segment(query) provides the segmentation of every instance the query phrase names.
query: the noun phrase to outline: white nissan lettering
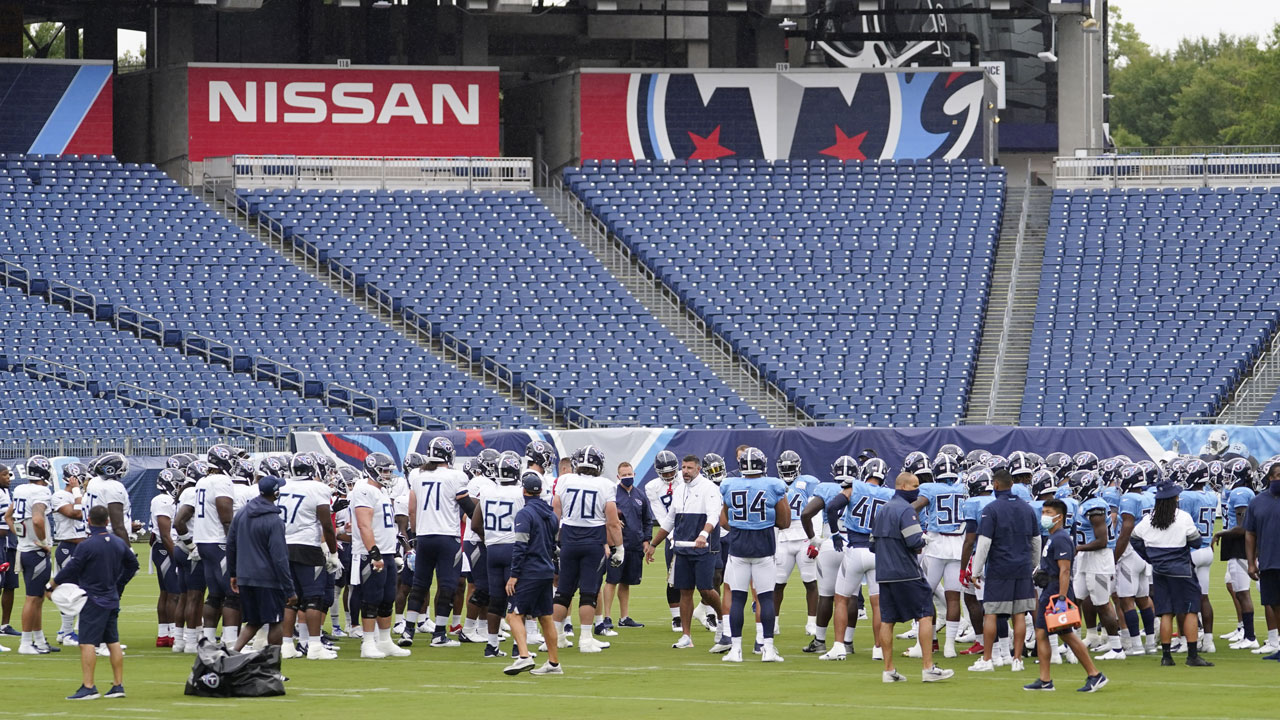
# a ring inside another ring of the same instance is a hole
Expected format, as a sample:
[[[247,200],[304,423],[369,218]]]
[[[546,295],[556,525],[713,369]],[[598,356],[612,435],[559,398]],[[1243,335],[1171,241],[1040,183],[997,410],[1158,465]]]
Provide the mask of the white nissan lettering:
[[[387,124],[395,118],[410,118],[416,125],[455,123],[462,125],[480,125],[480,94],[478,84],[465,85],[465,100],[460,87],[443,83],[430,85],[430,107],[424,108],[415,85],[408,83],[393,83],[382,89],[368,82],[327,83],[315,81],[286,83],[247,81],[235,84],[227,81],[214,80],[209,83],[209,99],[208,118],[211,123],[223,122],[224,114],[227,120],[241,123],[280,122],[287,124],[314,124],[328,121],[338,124]]]

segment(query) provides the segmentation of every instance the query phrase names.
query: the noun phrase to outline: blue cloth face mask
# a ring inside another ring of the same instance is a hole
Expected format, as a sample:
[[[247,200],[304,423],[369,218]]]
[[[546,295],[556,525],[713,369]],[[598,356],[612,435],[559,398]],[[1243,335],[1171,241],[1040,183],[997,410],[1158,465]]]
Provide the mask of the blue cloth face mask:
[[[895,493],[909,503],[914,502],[918,497],[920,490],[916,489],[914,490],[895,490]]]

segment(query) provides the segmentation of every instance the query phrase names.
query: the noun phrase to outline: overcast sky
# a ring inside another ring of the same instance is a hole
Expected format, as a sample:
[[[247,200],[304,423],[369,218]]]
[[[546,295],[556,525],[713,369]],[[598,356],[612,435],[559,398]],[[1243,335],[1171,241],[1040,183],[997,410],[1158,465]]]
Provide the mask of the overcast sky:
[[[1181,38],[1201,36],[1215,37],[1221,32],[1236,35],[1259,35],[1265,37],[1280,19],[1280,0],[1110,0],[1111,6],[1119,8],[1125,21],[1133,23],[1141,37],[1152,46],[1161,50],[1174,49]]]

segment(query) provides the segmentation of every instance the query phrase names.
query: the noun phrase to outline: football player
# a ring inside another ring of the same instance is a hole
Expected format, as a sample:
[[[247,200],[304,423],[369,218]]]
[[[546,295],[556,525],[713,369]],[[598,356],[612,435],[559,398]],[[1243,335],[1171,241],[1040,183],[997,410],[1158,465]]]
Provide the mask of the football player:
[[[819,483],[813,490],[812,495],[801,516],[801,524],[807,534],[809,542],[807,554],[814,557],[818,572],[817,588],[818,600],[812,640],[803,648],[802,652],[822,654],[827,651],[826,638],[834,607],[835,586],[843,555],[842,550],[836,550],[835,542],[840,542],[843,548],[843,515],[837,512],[837,526],[829,530],[827,507],[842,491],[843,478],[837,478],[833,476],[832,480]],[[872,458],[866,464],[868,468],[883,468],[876,476],[882,480],[887,467],[882,459]],[[862,470],[874,473],[878,470]],[[846,463],[845,472],[850,472]]]
[[[955,644],[960,625],[961,609],[960,559],[963,545],[964,527],[961,509],[967,491],[959,479],[960,466],[957,459],[949,454],[939,453],[932,465],[932,482],[922,482],[919,497],[927,502],[919,515],[926,532],[927,542],[922,555],[922,567],[927,582],[934,593],[936,601],[941,600],[946,606],[944,657],[953,658],[957,654]],[[914,658],[919,651],[918,644],[908,652]],[[871,526],[869,522],[866,526],[868,534]]]
[[[1080,503],[1077,513],[1078,519],[1075,526],[1075,554],[1073,588],[1086,620],[1087,636],[1093,634],[1093,625],[1087,621],[1094,613],[1107,634],[1108,650],[1098,660],[1122,660],[1126,657],[1119,631],[1118,621],[1110,600],[1115,581],[1114,546],[1109,547],[1110,538],[1109,507],[1101,495],[1102,484],[1099,474],[1092,470],[1076,470],[1069,477]],[[1085,637],[1086,646],[1090,644],[1090,637]]]
[[[1213,535],[1219,498],[1208,486],[1209,476],[1207,463],[1194,457],[1182,466],[1182,481],[1186,488],[1179,496],[1179,507],[1190,515],[1201,535],[1201,546],[1192,549],[1192,559],[1201,593],[1200,614],[1200,652],[1211,653],[1216,651],[1213,634],[1214,612],[1209,596],[1210,572],[1213,561]]]
[[[507,654],[499,649],[502,619],[505,615],[508,602],[506,588],[510,575],[513,545],[516,541],[515,516],[524,505],[524,497],[520,481],[523,474],[519,458],[504,455],[499,460],[496,474],[498,481],[477,500],[471,523],[486,549],[487,597],[487,640],[484,654],[486,658],[503,657]],[[533,472],[529,474],[542,478],[540,473]]]
[[[177,498],[174,526],[180,545],[179,552],[185,563],[185,586],[187,590],[183,605],[186,620],[182,640],[175,641],[174,652],[197,653],[199,639],[202,634],[206,586],[205,573],[194,537],[195,507],[197,503],[196,489],[198,482],[210,473],[211,469],[205,460],[196,460],[187,464],[184,471],[186,478]]]
[[[1240,608],[1239,617],[1243,630],[1240,638],[1230,644],[1230,649],[1247,649],[1257,653],[1271,654],[1280,650],[1280,645],[1273,643],[1270,629],[1266,642],[1260,646],[1256,637],[1254,627],[1254,608],[1251,591],[1252,579],[1248,576],[1245,546],[1245,521],[1249,504],[1255,496],[1251,469],[1246,460],[1238,459],[1223,464],[1224,485],[1227,490],[1223,513],[1223,529],[1216,534],[1222,544],[1221,557],[1227,564],[1226,577],[1228,587],[1235,597]]]
[[[348,496],[352,517],[352,538],[353,558],[352,583],[360,588],[362,639],[361,658],[381,659],[390,656],[408,656],[412,651],[397,646],[391,639],[391,628],[396,590],[396,572],[397,532],[394,503],[386,491],[395,484],[394,476],[395,464],[385,453],[373,452],[365,458],[365,480],[356,484]]]
[[[84,508],[86,515],[94,507],[100,505],[107,507],[112,531],[128,543],[131,529],[131,506],[128,494],[122,482],[129,469],[128,461],[120,453],[107,453],[92,461],[88,467],[90,478],[86,484]]]
[[[235,512],[236,492],[233,474],[238,464],[234,449],[220,443],[210,448],[206,456],[211,472],[197,481],[195,492],[195,521],[192,533],[204,572],[207,593],[203,617],[203,633],[210,642],[216,641],[216,632],[219,620],[223,622],[223,643],[233,645],[238,637],[240,620],[239,599],[231,590],[225,560],[225,548],[227,533]]]
[[[778,530],[776,564],[777,578],[774,593],[777,615],[775,622],[774,635],[779,633],[781,609],[786,586],[794,568],[799,567],[800,576],[806,592],[806,618],[805,632],[812,635],[816,630],[817,594],[817,571],[816,557],[810,557],[808,552],[809,542],[804,530],[801,517],[812,493],[820,482],[814,476],[801,474],[802,462],[799,454],[788,449],[780,455],[776,463],[779,478],[787,485],[787,501],[791,511],[791,521],[787,530]]]
[[[337,657],[336,652],[324,646],[321,638],[327,590],[327,578],[338,569],[337,541],[331,511],[333,492],[328,483],[321,481],[322,470],[309,454],[299,454],[286,474],[283,468],[273,467],[272,463],[279,464],[273,457],[263,460],[264,469],[290,476],[279,490],[276,503],[283,509],[282,517],[285,525],[285,537],[294,589],[294,604],[285,606],[282,658],[302,657],[293,640],[293,632],[296,624],[308,660],[331,660]]]
[[[427,463],[423,469],[414,472],[409,480],[411,517],[410,526],[415,535],[415,573],[406,616],[405,634],[401,639],[401,645],[411,644],[418,617],[417,609],[421,608],[430,590],[433,574],[438,583],[433,605],[436,620],[431,647],[456,647],[460,643],[448,636],[450,610],[454,601],[461,570],[461,547],[459,531],[462,514],[469,516],[474,513],[474,503],[468,494],[466,474],[452,467],[455,455],[454,446],[446,437],[435,437],[429,443],[425,455]]]
[[[87,535],[87,524],[82,507],[82,485],[88,474],[87,468],[81,463],[71,462],[62,467],[63,488],[52,494],[50,507],[52,511],[53,538],[56,545],[55,554],[56,566],[60,570],[70,558],[76,547]],[[63,613],[61,627],[56,637],[61,645],[78,645],[78,638],[75,629],[76,615]]]
[[[834,537],[839,538],[837,517],[842,517],[845,531],[843,544],[837,539],[836,546],[843,545],[843,556],[835,587],[834,613],[836,637],[845,641],[837,640],[830,651],[819,657],[823,660],[844,660],[848,652],[852,651],[851,634],[845,631],[853,624],[849,622],[851,600],[860,593],[863,582],[867,584],[873,628],[879,628],[879,588],[875,575],[875,557],[871,550],[871,533],[877,512],[893,498],[893,491],[880,486],[874,474],[865,481],[858,478],[858,470],[853,459],[846,456],[836,460],[832,470],[833,476],[839,478],[844,489],[828,507],[828,522]],[[876,641],[872,659],[882,659],[882,653]],[[853,622],[856,623],[856,609]]]
[[[51,506],[52,465],[46,457],[37,455],[28,459],[25,466],[26,483],[13,490],[10,504],[5,513],[5,522],[18,536],[18,552],[26,595],[21,614],[21,639],[18,654],[34,655],[60,652],[61,648],[49,646],[43,631],[42,612],[45,590],[52,576],[53,556],[53,540],[48,518]]]
[[[479,629],[479,618],[482,613],[486,616],[486,629],[489,624],[487,612],[491,587],[489,583],[487,567],[487,545],[481,541],[480,531],[468,515],[463,550],[470,567],[470,582],[466,591],[468,620],[458,638],[460,642],[481,643],[486,642],[486,634]],[[484,497],[497,488],[497,479],[503,468],[523,467],[523,458],[513,451],[504,451],[494,464],[486,466],[487,473],[478,473],[469,480],[467,488],[468,494],[478,510]]]
[[[655,526],[664,527],[672,508],[674,485],[679,468],[677,457],[672,451],[662,450],[655,456],[654,465],[658,477],[644,484],[644,489],[654,516]],[[668,578],[666,595],[671,617],[671,624],[673,632],[683,632],[680,617],[680,591],[670,582],[674,556],[672,547],[669,543],[664,552]]]
[[[963,598],[971,621],[984,617],[982,606],[982,589],[972,582],[972,571],[971,562],[973,551],[977,541],[978,526],[983,509],[995,499],[993,495],[992,472],[984,466],[967,473],[966,480],[968,498],[962,504],[961,513],[965,528],[965,534],[961,552],[961,584],[963,588]],[[985,649],[980,639],[961,653],[966,655],[981,654]],[[995,656],[1003,659],[1003,654]]]
[[[767,476],[767,457],[757,448],[749,448],[743,452],[740,462],[741,477],[728,479],[719,487],[723,504],[720,522],[733,531],[733,541],[726,564],[726,584],[731,588],[732,600],[730,619],[731,649],[721,659],[726,662],[742,662],[742,632],[745,619],[744,614],[749,589],[754,589],[764,634],[762,656],[762,662],[783,662],[774,645],[774,625],[775,617],[774,594],[777,572],[774,560],[777,549],[775,529],[786,530],[791,523],[791,508],[787,501],[787,486],[781,479]],[[706,542],[705,533],[699,538]]]
[[[1131,645],[1128,654],[1154,653],[1156,640],[1153,632],[1155,623],[1154,608],[1150,597],[1151,567],[1130,546],[1130,537],[1137,524],[1154,510],[1154,497],[1146,491],[1158,481],[1160,471],[1152,464],[1135,464],[1125,465],[1120,472],[1120,488],[1122,492],[1119,509],[1120,523],[1113,555],[1116,565],[1116,595],[1119,600],[1118,612],[1122,613],[1131,639]],[[1139,633],[1145,629],[1145,636]]]
[[[560,569],[554,599],[554,618],[557,624],[563,624],[568,615],[574,592],[579,594],[579,620],[582,631],[579,643],[580,653],[595,653],[609,647],[609,643],[597,640],[585,629],[592,628],[603,574],[606,543],[610,565],[621,566],[625,560],[620,519],[616,504],[615,483],[600,476],[605,460],[603,453],[594,446],[588,446],[578,451],[574,472],[557,478],[553,507],[560,524]],[[570,641],[563,636],[559,638],[561,648],[571,646]]]
[[[186,590],[183,580],[176,546],[177,534],[173,527],[173,521],[176,514],[176,499],[185,481],[185,475],[180,469],[166,468],[161,471],[156,484],[157,494],[152,498],[150,510],[151,518],[151,562],[156,571],[159,588],[157,611],[159,625],[155,647],[174,647],[177,631],[184,622],[181,613],[180,600],[184,598]]]

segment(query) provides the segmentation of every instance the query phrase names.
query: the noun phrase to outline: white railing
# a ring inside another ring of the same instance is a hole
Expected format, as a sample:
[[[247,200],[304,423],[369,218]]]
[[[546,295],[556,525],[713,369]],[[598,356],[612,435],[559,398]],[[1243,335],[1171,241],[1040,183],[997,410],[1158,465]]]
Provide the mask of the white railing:
[[[1280,184],[1280,153],[1244,155],[1194,154],[1173,156],[1109,155],[1055,158],[1054,174],[1056,187],[1066,189],[1096,188],[1101,189],[1128,187],[1224,187]]]
[[[1018,223],[1014,257],[1012,262],[1007,290],[998,346],[986,416],[986,424],[994,423],[997,402],[1007,353],[1007,347],[1012,324],[1012,310],[1017,289],[1017,280],[1020,268],[1027,226],[1028,213],[1032,183],[1031,159],[1027,160],[1027,171]]]
[[[236,155],[228,157],[209,158],[204,161],[203,182],[205,188],[272,189],[532,189],[534,179],[532,158],[405,158]]]

